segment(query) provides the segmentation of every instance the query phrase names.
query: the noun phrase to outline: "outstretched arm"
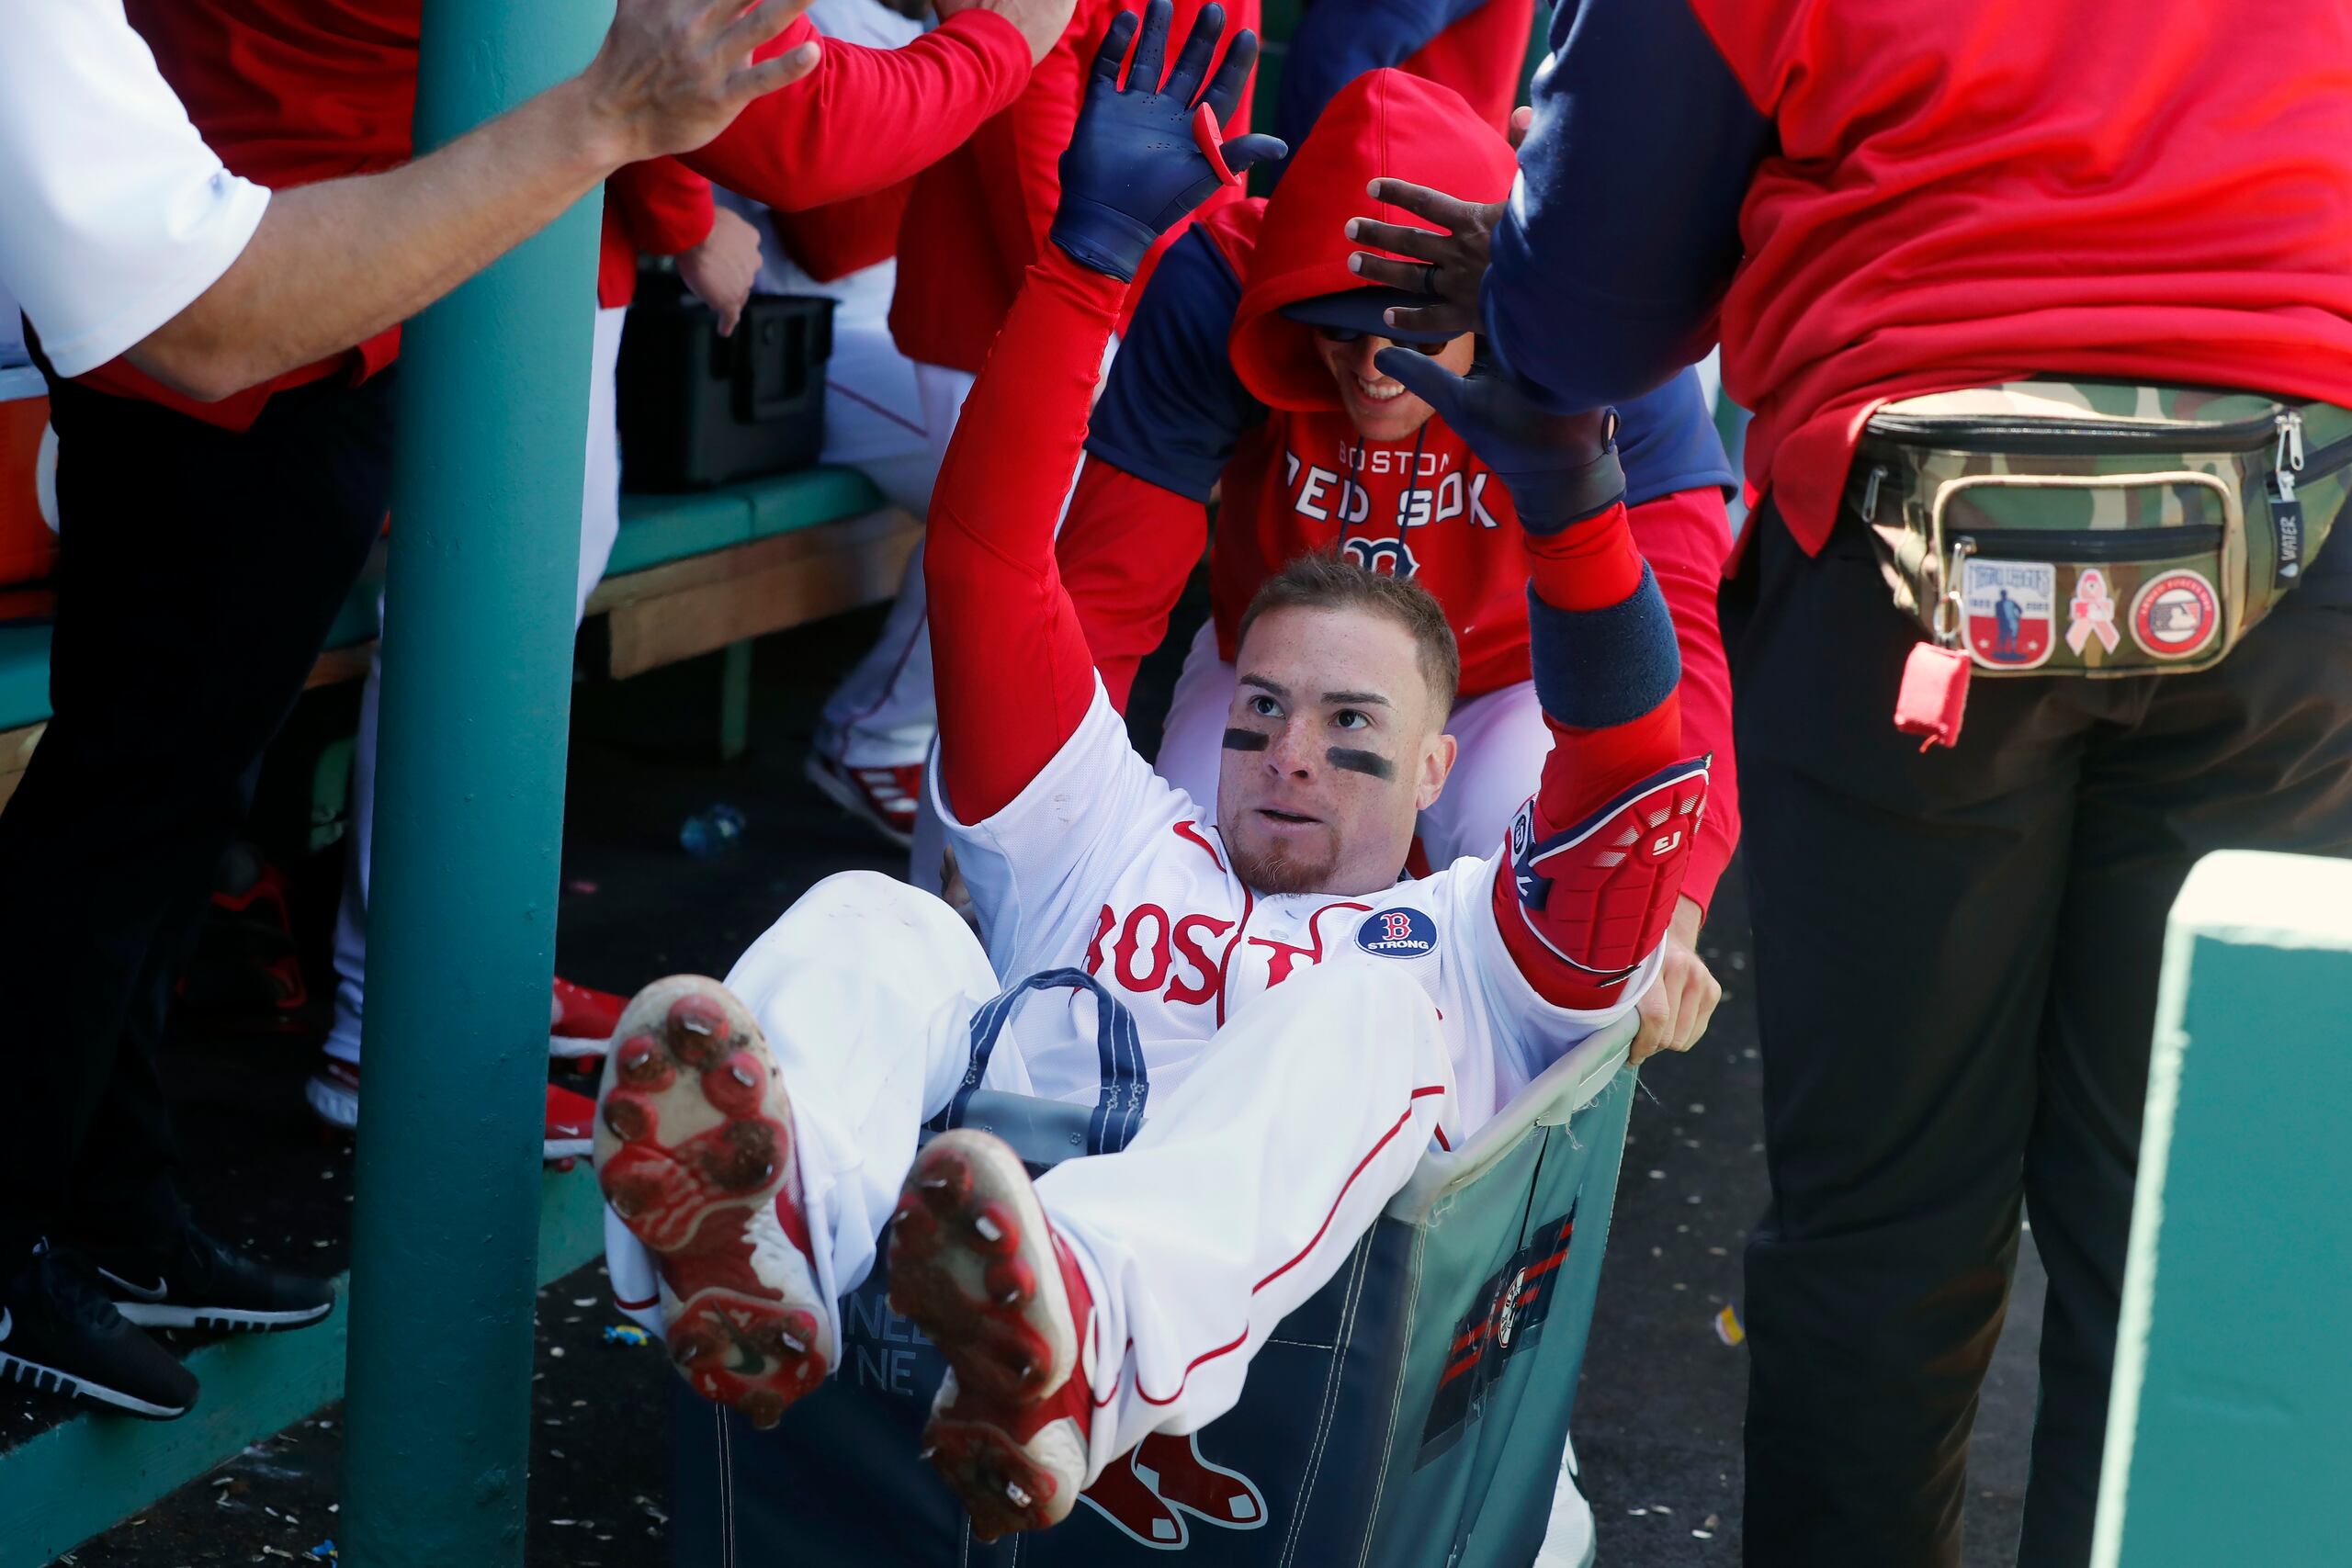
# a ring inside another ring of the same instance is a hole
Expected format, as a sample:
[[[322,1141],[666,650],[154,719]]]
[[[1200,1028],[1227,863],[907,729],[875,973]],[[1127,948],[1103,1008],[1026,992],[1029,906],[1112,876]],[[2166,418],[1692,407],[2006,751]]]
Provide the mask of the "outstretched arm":
[[[1281,148],[1271,138],[1247,137],[1221,145],[1218,130],[1256,59],[1255,38],[1238,35],[1213,81],[1201,87],[1224,19],[1219,6],[1205,6],[1164,87],[1159,86],[1170,0],[1150,0],[1139,31],[1132,14],[1116,18],[1092,67],[1078,131],[1061,166],[1062,195],[1046,255],[1032,269],[968,400],[935,487],[925,559],[938,682],[942,780],[948,806],[961,822],[979,822],[1005,807],[1074,734],[1092,698],[1095,671],[1053,556],[1054,524],[1082,445],[1100,356],[1136,271],[1157,235],[1244,166]],[[1118,84],[1130,42],[1136,44],[1129,87]]]
[[[1086,465],[1056,544],[1058,561],[1110,700],[1124,713],[1138,665],[1161,642],[1172,610],[1208,539],[1207,502],[1242,430],[1264,415],[1233,372],[1227,344],[1240,294],[1239,280],[1208,235],[1194,229],[1166,250],[1141,295],[1092,417]]]
[[[1611,412],[1545,414],[1510,383],[1487,378],[1465,382],[1421,355],[1388,348],[1377,364],[1424,399],[1468,441],[1510,491],[1523,526],[1530,570],[1530,637],[1533,683],[1554,739],[1536,792],[1513,822],[1506,858],[1497,864],[1491,908],[1506,949],[1534,991],[1557,1007],[1593,1010],[1628,1000],[1623,990],[1665,938],[1705,806],[1708,759],[1684,754],[1678,689],[1681,674],[1675,629],[1663,597],[1631,534]]]
[[[888,187],[926,167],[967,140],[980,124],[1012,103],[1028,81],[1035,53],[1022,27],[994,7],[977,7],[953,15],[937,28],[898,49],[878,49],[824,39],[816,69],[794,87],[756,101],[709,143],[683,160],[693,169],[729,189],[787,212],[819,207]],[[780,51],[817,39],[815,28],[802,17],[767,48]],[[1057,6],[1065,22],[1071,6],[1064,0]]]

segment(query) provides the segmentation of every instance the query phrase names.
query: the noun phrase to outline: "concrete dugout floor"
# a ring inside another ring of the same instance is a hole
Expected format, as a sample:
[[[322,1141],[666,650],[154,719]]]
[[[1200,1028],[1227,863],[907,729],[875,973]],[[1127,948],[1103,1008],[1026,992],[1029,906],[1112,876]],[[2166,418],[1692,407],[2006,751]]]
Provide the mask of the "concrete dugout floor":
[[[1747,1351],[1719,1340],[1714,1316],[1738,1295],[1741,1239],[1765,1201],[1744,903],[1734,867],[1704,942],[1727,997],[1699,1050],[1645,1068],[1577,1419],[1577,1439],[1606,1568],[1738,1561],[1741,1427]],[[563,973],[616,991],[678,969],[723,973],[739,952],[809,884],[840,869],[894,866],[884,845],[819,796],[798,772],[821,696],[879,626],[875,612],[768,639],[758,648],[751,756],[733,765],[714,761],[718,674],[709,660],[611,686],[582,686],[576,705],[560,947]],[[605,1281],[594,1265],[540,1293],[529,1548],[532,1568],[665,1568],[668,1370],[658,1351],[606,1345]],[[282,1258],[340,1267],[349,1154],[317,1144],[300,1103],[308,1050],[286,1042],[188,1050],[177,1073],[194,1148],[238,1151],[236,1160],[201,1160],[198,1207],[221,1234]],[[303,1560],[335,1533],[342,1411],[332,1406],[79,1549],[70,1560],[85,1568],[173,1568]],[[1976,1430],[1966,1563],[1982,1568],[2009,1561],[2024,1484],[2042,1277],[2030,1247]],[[738,852],[714,863],[693,861],[678,849],[677,828],[691,812],[722,800],[741,809],[749,824]],[[0,1398],[0,1448],[53,1417],[26,1397]],[[1152,728],[1173,671],[1160,669],[1139,691],[1137,724]]]

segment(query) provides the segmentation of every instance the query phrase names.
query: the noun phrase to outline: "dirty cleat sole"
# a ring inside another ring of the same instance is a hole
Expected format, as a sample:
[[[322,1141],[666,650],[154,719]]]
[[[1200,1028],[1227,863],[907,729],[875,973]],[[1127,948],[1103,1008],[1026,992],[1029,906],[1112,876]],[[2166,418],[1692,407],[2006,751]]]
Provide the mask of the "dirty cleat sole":
[[[757,1426],[772,1426],[793,1402],[821,1384],[828,1366],[822,1334],[822,1303],[813,1272],[794,1157],[789,1101],[782,1077],[750,1012],[718,982],[699,976],[672,976],[641,990],[624,1012],[605,1066],[594,1125],[599,1184],[617,1214],[657,1258],[664,1288],[668,1347],[674,1365],[696,1393],[741,1411]]]
[[[936,1345],[950,1366],[922,1438],[925,1455],[964,1502],[980,1539],[1047,1527],[1069,1516],[1085,1480],[1087,1387],[1074,1377],[1080,1356],[1079,1325],[1055,1238],[1023,1166],[1010,1147],[988,1134],[960,1130],[942,1134],[922,1151],[908,1176],[894,1218],[890,1248],[891,1304]]]

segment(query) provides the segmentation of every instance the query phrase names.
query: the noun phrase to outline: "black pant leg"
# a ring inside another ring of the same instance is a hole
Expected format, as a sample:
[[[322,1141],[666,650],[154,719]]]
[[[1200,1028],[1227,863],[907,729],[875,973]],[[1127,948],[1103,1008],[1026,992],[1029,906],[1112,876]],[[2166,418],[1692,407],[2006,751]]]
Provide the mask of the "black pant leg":
[[[1821,558],[1804,558],[1769,507],[1753,523],[1757,558],[1731,593],[1732,656],[1755,952],[1771,1202],[1746,1253],[1751,1381],[1747,1428],[1746,1552],[1749,1564],[1894,1568],[1957,1563],[1966,1446],[1982,1378],[2005,1314],[2034,1097],[2034,1061],[2066,860],[2083,724],[2051,682],[1977,682],[1959,748],[1925,754],[1890,722],[1904,657],[1917,638],[1892,604],[1862,540],[1841,536]]]
[[[2086,761],[2051,999],[2041,1051],[2041,1101],[2025,1163],[2029,1216],[2050,1279],[2041,1351],[2041,1386],[2019,1568],[2082,1568],[2090,1551],[2165,921],[2188,873],[2202,854],[2231,848],[2352,855],[2352,615],[2333,590],[2352,587],[2352,556],[2322,558],[2311,581],[2213,671],[2144,682],[2137,722],[2097,738]]]
[[[167,1120],[151,1062],[175,965],[201,917],[219,858],[244,815],[260,754],[295,701],[385,514],[391,445],[389,377],[356,388],[323,382],[274,398],[250,431],[233,434],[148,404],[55,386],[62,544],[51,681],[53,716],[0,826],[0,990],[13,1007],[12,1083],[30,1114],[0,1147],[0,1245],[18,1245],[63,1215],[78,1171],[106,1172],[128,1193],[157,1190],[172,1160]],[[107,1148],[84,1165],[85,1144],[103,1106]]]

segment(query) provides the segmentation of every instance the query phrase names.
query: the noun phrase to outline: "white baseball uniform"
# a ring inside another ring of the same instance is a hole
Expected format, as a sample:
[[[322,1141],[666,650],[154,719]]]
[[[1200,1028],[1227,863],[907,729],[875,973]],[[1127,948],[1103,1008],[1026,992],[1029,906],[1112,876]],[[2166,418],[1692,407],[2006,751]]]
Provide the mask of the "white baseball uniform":
[[[1455,1144],[1559,1055],[1633,1006],[1647,973],[1626,984],[1621,1004],[1589,1013],[1555,1008],[1536,995],[1504,948],[1492,908],[1495,861],[1465,859],[1431,877],[1365,895],[1258,897],[1238,881],[1209,815],[1156,774],[1128,745],[1124,724],[1101,691],[1078,730],[1016,800],[981,823],[948,827],[989,944],[986,954],[942,903],[881,877],[855,873],[820,884],[746,953],[728,980],[768,1032],[792,1097],[803,1189],[822,1294],[834,1301],[868,1273],[923,1121],[944,1106],[967,1068],[969,1016],[1008,980],[1066,966],[1090,971],[1135,1013],[1150,1084],[1143,1128],[1124,1154],[1069,1160],[1038,1182],[1039,1198],[1084,1271],[1094,1303],[1085,1369],[1096,1401],[1088,1477],[1154,1430],[1194,1431],[1234,1405],[1250,1359],[1276,1323],[1328,1280],[1428,1148]],[[1091,1103],[1101,1086],[1091,997],[1072,990],[1029,1001],[991,1058],[989,1087]],[[641,1310],[656,1292],[650,1259],[614,1224],[616,1294]]]

